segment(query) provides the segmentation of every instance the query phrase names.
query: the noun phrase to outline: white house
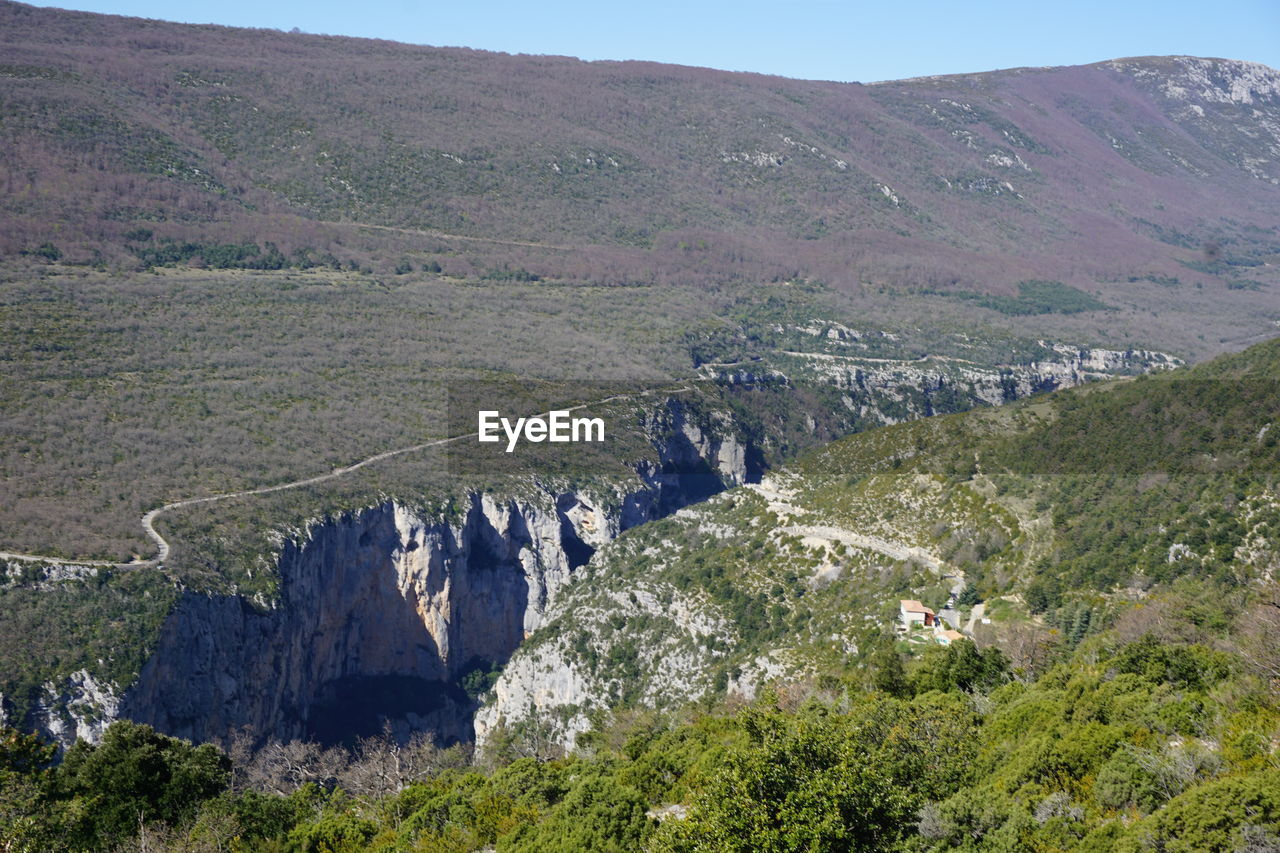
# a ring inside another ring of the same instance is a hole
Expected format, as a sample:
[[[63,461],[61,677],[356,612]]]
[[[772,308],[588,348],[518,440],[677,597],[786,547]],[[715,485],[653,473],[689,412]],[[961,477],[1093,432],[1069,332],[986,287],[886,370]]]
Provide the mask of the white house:
[[[932,627],[937,624],[937,616],[932,610],[916,600],[900,600],[900,613],[901,631],[908,632],[917,626]]]

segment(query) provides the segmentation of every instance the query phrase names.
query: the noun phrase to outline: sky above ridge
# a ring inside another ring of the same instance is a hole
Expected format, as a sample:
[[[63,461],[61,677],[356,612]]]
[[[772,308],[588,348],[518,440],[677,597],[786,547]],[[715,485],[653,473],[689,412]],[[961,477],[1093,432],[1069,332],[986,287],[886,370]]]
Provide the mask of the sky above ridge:
[[[65,0],[41,5],[192,23],[207,23],[378,38],[438,46],[461,46],[515,53],[566,55],[587,59],[638,59],[805,78],[861,82],[1022,66],[1079,64],[1127,56],[1182,54],[1250,60],[1280,68],[1280,0],[1221,0],[1209,3],[1180,0],[1075,0],[1069,3],[1036,3],[993,0],[964,3],[927,0],[767,3],[756,0],[659,0],[632,4],[552,0],[445,2],[438,0],[367,0],[357,3],[326,0],[184,0]]]

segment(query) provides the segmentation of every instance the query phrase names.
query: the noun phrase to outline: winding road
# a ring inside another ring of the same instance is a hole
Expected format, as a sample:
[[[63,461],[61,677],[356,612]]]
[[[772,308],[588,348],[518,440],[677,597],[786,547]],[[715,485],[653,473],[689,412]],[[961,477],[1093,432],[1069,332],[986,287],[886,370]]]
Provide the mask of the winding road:
[[[942,574],[946,564],[942,559],[922,548],[898,542],[891,542],[882,538],[858,533],[842,528],[826,525],[788,524],[777,528],[780,532],[801,537],[808,544],[819,544],[823,542],[838,542],[878,553],[897,561],[916,561],[944,577],[952,576]],[[783,519],[792,521],[806,512],[795,506],[790,500],[795,497],[795,492],[773,477],[767,475],[761,482],[745,486],[764,497],[770,509]]]
[[[936,574],[944,581],[950,580],[950,600],[946,609],[939,613],[951,624],[958,625],[959,615],[952,606],[966,585],[965,574],[959,569],[949,565],[938,556],[920,547],[851,531],[847,529],[826,525],[798,524],[792,523],[776,528],[781,533],[801,537],[807,546],[822,545],[837,542],[880,554],[892,560],[919,563]],[[796,493],[777,478],[767,475],[761,482],[745,486],[764,497],[770,509],[785,521],[794,521],[806,512],[791,503]]]
[[[147,512],[140,520],[143,530],[156,546],[158,552],[154,558],[123,563],[97,560],[71,559],[0,551],[0,559],[68,566],[101,567],[120,569],[139,569],[161,567],[167,559],[170,551],[170,543],[155,529],[155,520],[162,514],[181,508],[231,499],[265,494],[315,485],[347,475],[369,465],[397,456],[425,450],[478,436],[478,430],[467,433],[429,441],[372,455],[348,466],[337,468],[328,473],[286,483],[170,502]],[[676,394],[691,390],[687,384],[607,397],[557,410],[573,412],[618,401],[662,393]],[[537,416],[549,416],[550,410]]]

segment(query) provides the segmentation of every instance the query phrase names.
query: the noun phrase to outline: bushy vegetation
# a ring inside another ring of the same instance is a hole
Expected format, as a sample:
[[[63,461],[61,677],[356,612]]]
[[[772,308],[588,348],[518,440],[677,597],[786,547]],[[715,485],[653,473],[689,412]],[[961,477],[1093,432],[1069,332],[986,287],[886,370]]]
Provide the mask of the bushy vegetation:
[[[665,380],[688,365],[686,351],[677,343],[702,297],[686,289],[644,294],[634,289],[549,287],[526,293],[520,284],[474,284],[421,275],[388,281],[360,274],[316,269],[308,271],[182,271],[120,279],[98,274],[7,279],[0,284],[0,357],[7,366],[0,389],[7,420],[0,457],[10,488],[3,515],[4,550],[58,556],[125,560],[152,551],[137,523],[143,512],[165,501],[283,482],[327,471],[381,451],[443,437],[450,383],[507,380],[514,386],[550,379],[584,379],[577,366],[591,364],[593,381]]]
[[[275,243],[267,241],[264,247],[252,242],[219,244],[163,240],[156,242],[135,244],[129,248],[146,267],[182,265],[215,269],[281,270],[287,268],[309,269],[320,265],[336,269],[342,268],[339,260],[329,252],[319,253],[306,247],[298,248],[290,257],[286,257]],[[144,228],[131,234],[150,240],[152,233]]]
[[[957,297],[977,302],[984,307],[1012,316],[1043,314],[1073,314],[1088,311],[1106,310],[1112,307],[1085,292],[1058,281],[1030,280],[1017,283],[1018,296],[1008,296],[972,293],[958,293]]]
[[[235,764],[213,746],[195,747],[128,722],[113,723],[99,745],[78,744],[55,766],[52,749],[9,729],[0,734],[0,838],[10,850],[108,850],[124,840],[158,851],[387,851],[466,850],[554,851],[1129,850],[1227,851],[1267,849],[1280,832],[1280,771],[1274,745],[1280,726],[1280,693],[1238,653],[1211,649],[1217,635],[1183,622],[1206,642],[1174,641],[1148,634],[1127,642],[1110,630],[1034,678],[1015,678],[998,651],[962,642],[905,665],[903,686],[892,693],[868,686],[857,671],[824,683],[781,684],[751,705],[666,714],[630,711],[600,718],[572,755],[557,755],[519,736],[496,737],[485,755],[373,737],[348,751],[303,744],[269,744],[254,754],[235,749]]]
[[[1033,595],[1045,605],[1056,604],[1059,591],[1083,587],[1104,589],[1116,584],[1163,582],[1190,572],[1236,583],[1241,579],[1238,563],[1248,551],[1267,547],[1280,520],[1274,496],[1278,454],[1272,416],[1280,402],[1280,388],[1275,381],[1278,347],[1270,343],[1181,375],[1145,378],[1113,388],[1104,394],[1067,394],[1055,398],[1046,417],[985,455],[991,468],[1003,468],[1036,484],[1039,503],[1052,509],[1055,527],[1060,531],[1059,547],[1041,566],[1042,578]]]
[[[143,666],[178,595],[172,584],[154,569],[120,571],[100,570],[73,572],[70,577],[49,576],[48,571],[25,564],[9,564],[0,577],[0,660],[5,661],[0,673],[0,685],[5,711],[14,720],[25,720],[37,704],[53,701],[62,689],[65,677],[80,671],[91,672],[100,683],[129,684]]]

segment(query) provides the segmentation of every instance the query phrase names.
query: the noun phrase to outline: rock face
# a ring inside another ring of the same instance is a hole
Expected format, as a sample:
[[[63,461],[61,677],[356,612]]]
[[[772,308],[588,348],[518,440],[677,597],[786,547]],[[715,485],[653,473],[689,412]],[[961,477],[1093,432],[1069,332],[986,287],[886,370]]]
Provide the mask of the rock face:
[[[632,701],[643,707],[675,708],[699,698],[705,690],[704,676],[708,663],[718,660],[734,635],[730,625],[700,601],[677,594],[659,595],[641,583],[612,587],[605,600],[586,605],[590,615],[575,607],[583,604],[569,595],[546,614],[549,622],[571,611],[582,618],[574,622],[579,629],[588,628],[597,642],[604,633],[596,618],[606,616],[628,626],[643,623],[657,627],[645,638],[637,659],[643,659],[643,676],[638,668],[629,686],[638,690]],[[549,746],[567,751],[574,749],[577,736],[591,728],[590,711],[617,705],[613,673],[589,672],[565,645],[572,643],[564,635],[520,649],[503,671],[486,702],[475,714],[474,729],[477,748],[483,748],[502,727],[531,734]],[[601,642],[598,650],[607,654],[608,644]]]
[[[218,739],[244,726],[260,737],[334,739],[340,717],[347,717],[356,735],[376,732],[379,712],[386,712],[400,726],[432,728],[445,739],[463,737],[465,696],[454,683],[466,667],[503,662],[527,632],[537,627],[541,608],[571,574],[557,508],[475,494],[460,524],[431,522],[392,502],[315,524],[304,542],[286,544],[278,564],[283,586],[277,608],[261,614],[236,596],[187,596],[169,620],[157,652],[127,695],[124,714],[170,733],[198,740]],[[398,697],[388,704],[376,701],[382,693]],[[582,524],[580,537],[592,535]]]
[[[526,636],[542,625],[545,612],[595,550],[624,530],[756,476],[759,468],[725,416],[710,416],[702,424],[677,400],[652,413],[648,426],[659,458],[638,467],[636,480],[609,495],[539,487],[518,498],[474,493],[459,519],[428,518],[392,501],[318,522],[298,541],[286,542],[279,557],[280,597],[273,608],[264,612],[239,596],[187,594],[166,622],[157,651],[107,720],[118,714],[195,741],[222,740],[245,729],[257,740],[307,738],[328,742],[380,732],[388,723],[400,737],[419,730],[432,731],[440,741],[470,740],[475,702],[462,688],[463,676],[502,665]]]
[[[1089,381],[1176,367],[1183,362],[1164,353],[1142,350],[1121,351],[1043,343],[1041,345],[1055,353],[1057,357],[999,368],[943,357],[929,357],[913,360],[875,359],[816,353],[789,353],[798,365],[796,380],[813,377],[845,392],[843,399],[846,408],[875,423],[888,423],[950,411],[966,404],[997,405],[1034,394],[1072,387]]]
[[[79,670],[66,677],[60,685],[50,682],[44,685],[43,695],[33,712],[37,728],[48,737],[65,747],[80,739],[97,743],[105,729],[118,715],[120,702],[115,685],[98,681],[93,675],[84,670]]]
[[[640,466],[637,472],[647,487],[634,496],[622,518],[622,528],[626,529],[648,520],[668,515],[686,505],[700,501],[727,488],[760,480],[764,468],[758,448],[752,447],[739,438],[736,426],[728,415],[722,412],[695,412],[676,400],[650,414],[642,426],[648,434],[664,436],[658,462]]]
[[[443,742],[483,736],[511,705],[569,706],[584,687],[550,650],[508,671],[497,686],[498,703],[475,720],[478,689],[548,617],[578,568],[621,532],[762,476],[761,450],[746,439],[729,414],[672,399],[646,413],[641,422],[657,453],[636,466],[629,482],[593,489],[533,484],[516,496],[473,492],[456,518],[428,516],[393,501],[316,521],[300,537],[284,543],[278,558],[280,596],[268,610],[237,595],[185,594],[167,620],[155,653],[125,693],[81,671],[57,685],[50,683],[30,725],[67,745],[79,737],[94,741],[118,715],[151,724],[161,731],[198,741],[223,741],[243,730],[256,740],[308,738],[332,742],[380,732],[389,724],[398,736],[428,730]],[[932,398],[957,385],[974,402],[996,403],[1095,377],[1173,365],[1163,354],[1057,348],[1062,358],[1003,372],[962,364],[862,363],[830,356],[810,356],[809,370],[844,394],[847,408],[865,408],[883,423],[933,414]],[[667,683],[681,685],[679,672]]]

